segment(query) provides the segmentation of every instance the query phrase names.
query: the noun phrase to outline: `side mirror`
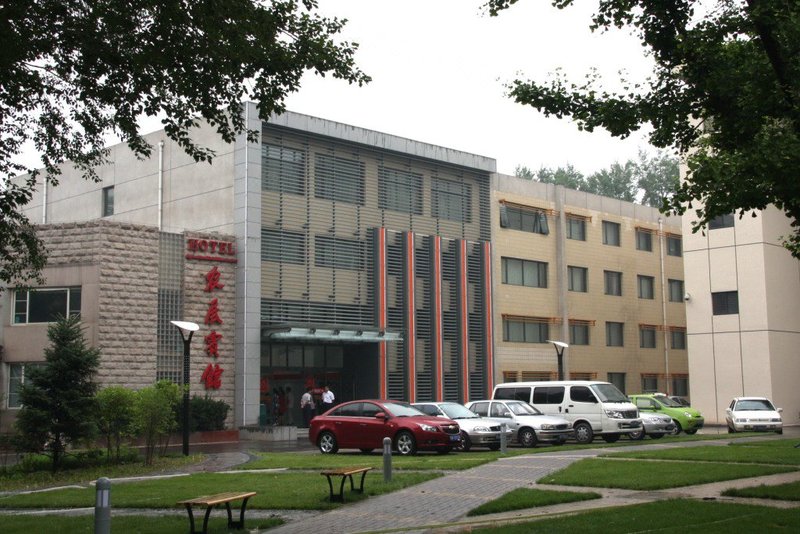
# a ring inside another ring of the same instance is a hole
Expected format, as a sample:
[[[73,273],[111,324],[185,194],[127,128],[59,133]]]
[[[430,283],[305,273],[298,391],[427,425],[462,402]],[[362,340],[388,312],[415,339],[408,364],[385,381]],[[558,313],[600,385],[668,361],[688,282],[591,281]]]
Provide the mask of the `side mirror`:
[[[385,412],[378,412],[375,414],[375,418],[378,419],[386,420],[387,418],[387,416]]]
[[[777,408],[777,412],[780,413],[784,412],[783,411],[783,409],[781,408]]]

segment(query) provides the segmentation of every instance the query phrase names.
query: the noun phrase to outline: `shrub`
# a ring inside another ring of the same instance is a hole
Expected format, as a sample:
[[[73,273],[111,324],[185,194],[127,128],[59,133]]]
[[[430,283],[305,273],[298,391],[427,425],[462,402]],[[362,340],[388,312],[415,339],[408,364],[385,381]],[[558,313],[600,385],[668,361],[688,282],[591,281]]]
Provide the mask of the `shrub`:
[[[134,423],[138,433],[145,439],[145,462],[148,466],[152,464],[156,448],[160,441],[168,437],[170,432],[177,428],[176,415],[180,394],[180,387],[168,381],[160,381],[156,385],[142,389],[138,392],[134,412]]]
[[[230,407],[227,403],[222,400],[215,400],[208,397],[203,397],[196,395],[192,397],[190,404],[190,431],[205,431],[224,430],[226,420]]]
[[[112,458],[117,462],[121,461],[120,452],[122,439],[133,434],[134,409],[136,398],[136,392],[121,386],[111,386],[100,391],[97,396],[98,415],[97,413],[98,427],[102,435],[106,437],[107,455],[109,462]]]

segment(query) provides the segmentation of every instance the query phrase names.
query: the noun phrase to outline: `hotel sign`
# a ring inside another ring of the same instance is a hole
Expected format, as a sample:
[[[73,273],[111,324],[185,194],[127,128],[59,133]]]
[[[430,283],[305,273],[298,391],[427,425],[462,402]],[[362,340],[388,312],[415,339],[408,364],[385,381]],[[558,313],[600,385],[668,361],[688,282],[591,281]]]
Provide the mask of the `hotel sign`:
[[[229,263],[237,263],[235,242],[204,239],[188,239],[187,244],[187,252],[185,256],[186,259],[224,262]]]

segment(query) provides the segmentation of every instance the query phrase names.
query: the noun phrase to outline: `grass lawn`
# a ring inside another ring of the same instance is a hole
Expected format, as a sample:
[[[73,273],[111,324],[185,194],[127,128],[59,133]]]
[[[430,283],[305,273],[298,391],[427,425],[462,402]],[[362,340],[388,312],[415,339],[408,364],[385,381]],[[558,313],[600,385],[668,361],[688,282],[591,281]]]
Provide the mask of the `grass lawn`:
[[[279,472],[275,473],[245,473],[229,474],[205,473],[162,479],[155,479],[124,483],[112,483],[111,500],[114,507],[125,508],[175,508],[177,501],[229,491],[254,491],[259,493],[248,501],[248,509],[295,509],[322,510],[340,507],[339,503],[329,503],[329,490],[326,478],[317,473],[301,472]],[[27,494],[0,496],[0,508],[54,508],[87,507],[94,506],[96,492],[94,487],[82,489],[66,489]],[[364,495],[349,491],[349,483],[345,485],[345,498],[348,503],[371,496],[391,492],[435,478],[440,475],[433,473],[395,473],[390,483],[384,483],[382,473],[371,472],[366,475]]]
[[[608,454],[605,456],[644,459],[659,459],[716,462],[749,463],[788,465],[800,466],[800,448],[794,448],[798,440],[775,440],[771,441],[764,441],[732,444],[728,446],[713,446],[630,452],[617,452]]]
[[[736,504],[688,500],[672,500],[622,507],[610,508],[563,517],[516,524],[507,524],[471,530],[472,533],[502,532],[506,534],[526,534],[532,532],[612,532],[616,534],[635,533],[654,531],[661,533],[713,533],[728,534],[778,531],[783,532],[800,531],[800,515],[797,511]]]
[[[784,484],[768,486],[762,485],[746,488],[736,489],[734,488],[723,491],[721,495],[737,497],[755,498],[781,500],[796,501],[800,501],[800,482],[793,482]]]
[[[639,490],[652,490],[685,486],[794,471],[792,467],[780,466],[769,466],[746,464],[732,464],[705,462],[700,469],[697,463],[675,461],[665,462],[626,460],[614,460],[603,458],[590,458],[580,460],[561,470],[541,478],[538,483],[548,484],[616,488]]]
[[[602,498],[599,494],[592,492],[569,492],[545,490],[526,488],[518,488],[507,493],[499,498],[472,509],[467,515],[474,516],[490,514],[557,504],[567,503]]]
[[[94,519],[92,514],[79,516],[40,515],[34,516],[8,515],[0,515],[4,534],[29,534],[33,532],[67,532],[77,534],[83,533],[90,534],[94,533]],[[112,516],[111,527],[112,532],[122,532],[134,534],[163,534],[188,531],[189,523],[187,514],[180,516]],[[222,509],[212,513],[208,530],[209,534],[219,534],[231,532],[242,533],[242,530],[228,530],[226,512]],[[277,518],[261,519],[249,519],[245,516],[246,530],[255,529],[263,530],[283,524],[282,520]],[[195,514],[195,528],[202,528],[203,514]]]

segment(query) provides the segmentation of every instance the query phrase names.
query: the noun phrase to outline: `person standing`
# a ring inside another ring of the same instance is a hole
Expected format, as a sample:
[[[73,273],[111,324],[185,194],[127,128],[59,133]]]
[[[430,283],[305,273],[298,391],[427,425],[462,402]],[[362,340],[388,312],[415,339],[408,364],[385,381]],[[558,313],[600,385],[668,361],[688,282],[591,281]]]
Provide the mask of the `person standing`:
[[[333,407],[335,399],[334,393],[330,390],[327,384],[324,387],[321,399],[322,401],[322,410],[324,414],[326,412]]]
[[[313,399],[311,392],[312,388],[308,386],[305,393],[301,396],[300,405],[303,414],[304,424],[306,428],[310,427],[310,422],[314,415],[314,411],[315,407]]]

